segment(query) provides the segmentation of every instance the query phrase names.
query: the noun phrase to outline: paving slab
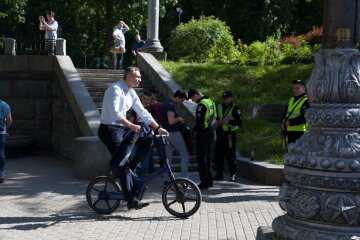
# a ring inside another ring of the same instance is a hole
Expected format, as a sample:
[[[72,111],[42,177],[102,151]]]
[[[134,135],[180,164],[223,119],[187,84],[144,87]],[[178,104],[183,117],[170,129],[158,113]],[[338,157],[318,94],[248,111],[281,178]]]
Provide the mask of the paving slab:
[[[128,211],[123,203],[114,213],[107,215],[102,215],[95,212],[86,203],[85,191],[89,181],[76,178],[73,165],[62,161],[53,156],[43,155],[35,155],[26,157],[6,160],[6,181],[0,185],[0,240],[23,239],[35,239],[40,240],[57,239],[61,240],[74,239],[94,240],[137,239],[234,239],[255,240],[258,226],[269,227],[276,216],[285,214],[280,208],[276,199],[279,191],[278,187],[264,186],[242,179],[234,183],[223,181],[215,183],[213,188],[203,191],[202,205],[197,213],[187,219],[179,219],[169,214],[162,205],[161,194],[164,179],[160,179],[149,187],[143,201],[151,203],[149,207],[139,210]],[[198,173],[191,173],[190,178],[198,183]]]

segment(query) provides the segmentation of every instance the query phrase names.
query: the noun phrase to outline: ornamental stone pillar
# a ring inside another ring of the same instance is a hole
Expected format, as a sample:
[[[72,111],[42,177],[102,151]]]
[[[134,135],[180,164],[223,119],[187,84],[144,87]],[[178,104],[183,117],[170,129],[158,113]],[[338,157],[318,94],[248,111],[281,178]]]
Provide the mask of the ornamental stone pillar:
[[[311,108],[306,112],[306,118],[311,130],[293,144],[289,144],[289,152],[284,157],[285,161],[284,174],[288,181],[280,190],[279,203],[286,214],[275,219],[272,224],[274,239],[319,240],[342,240],[357,239],[360,235],[360,82],[360,55],[358,50],[354,48],[355,28],[357,1],[353,0],[324,0],[323,35],[322,49],[315,55],[315,63],[312,74],[307,86]]]
[[[149,0],[148,3],[148,9],[147,38],[145,42],[145,44],[141,49],[141,51],[146,52],[163,52],[163,48],[158,38],[159,24],[159,0]]]

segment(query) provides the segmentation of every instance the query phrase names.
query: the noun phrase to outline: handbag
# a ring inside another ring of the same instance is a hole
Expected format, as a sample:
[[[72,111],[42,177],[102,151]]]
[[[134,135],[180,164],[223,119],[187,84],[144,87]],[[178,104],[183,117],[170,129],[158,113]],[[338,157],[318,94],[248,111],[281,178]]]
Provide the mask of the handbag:
[[[113,46],[110,48],[110,52],[120,54],[122,54],[126,52],[126,49],[120,46],[118,47]]]

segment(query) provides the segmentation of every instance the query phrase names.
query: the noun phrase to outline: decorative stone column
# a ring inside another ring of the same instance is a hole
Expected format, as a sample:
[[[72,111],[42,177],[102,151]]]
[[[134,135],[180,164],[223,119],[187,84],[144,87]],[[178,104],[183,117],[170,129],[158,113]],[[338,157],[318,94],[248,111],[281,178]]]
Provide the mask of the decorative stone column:
[[[163,51],[163,48],[158,38],[159,24],[159,0],[149,0],[148,3],[148,9],[147,38],[144,45],[141,49],[142,52],[146,52],[150,53],[159,60],[165,60],[166,58],[166,52]]]
[[[280,192],[279,199],[280,205],[286,214],[275,219],[272,224],[275,239],[328,240],[342,240],[357,239],[360,235],[360,87],[360,55],[358,50],[354,48],[354,37],[356,1],[350,0],[325,0],[324,15],[324,36],[322,44],[323,49],[315,56],[315,65],[310,80],[307,85],[309,99],[311,107],[306,114],[306,118],[311,130],[293,144],[289,144],[289,153],[284,156],[286,162],[284,173],[289,183],[283,185]]]
[[[16,54],[16,40],[12,38],[5,38],[4,42],[5,42],[4,56],[5,55],[11,55],[15,56]]]

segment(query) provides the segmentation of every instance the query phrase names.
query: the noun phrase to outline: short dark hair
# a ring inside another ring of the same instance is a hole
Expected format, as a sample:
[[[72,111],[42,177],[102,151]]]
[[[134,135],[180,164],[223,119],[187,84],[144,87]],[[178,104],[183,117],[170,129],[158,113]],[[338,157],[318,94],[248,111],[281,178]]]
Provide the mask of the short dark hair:
[[[126,79],[129,74],[133,74],[138,71],[140,72],[140,69],[138,67],[132,66],[130,66],[126,68],[124,74],[124,80]]]
[[[55,15],[53,11],[46,11],[45,13],[46,15],[50,15],[50,16],[54,17]]]
[[[147,89],[148,90],[143,91],[142,94],[143,95],[147,96],[148,97],[152,97],[152,92],[151,91]]]
[[[183,90],[180,89],[176,91],[173,96],[175,98],[187,99],[187,93]]]
[[[152,88],[149,89],[149,91],[153,94],[157,95],[158,94],[158,90],[157,89],[152,87]]]

